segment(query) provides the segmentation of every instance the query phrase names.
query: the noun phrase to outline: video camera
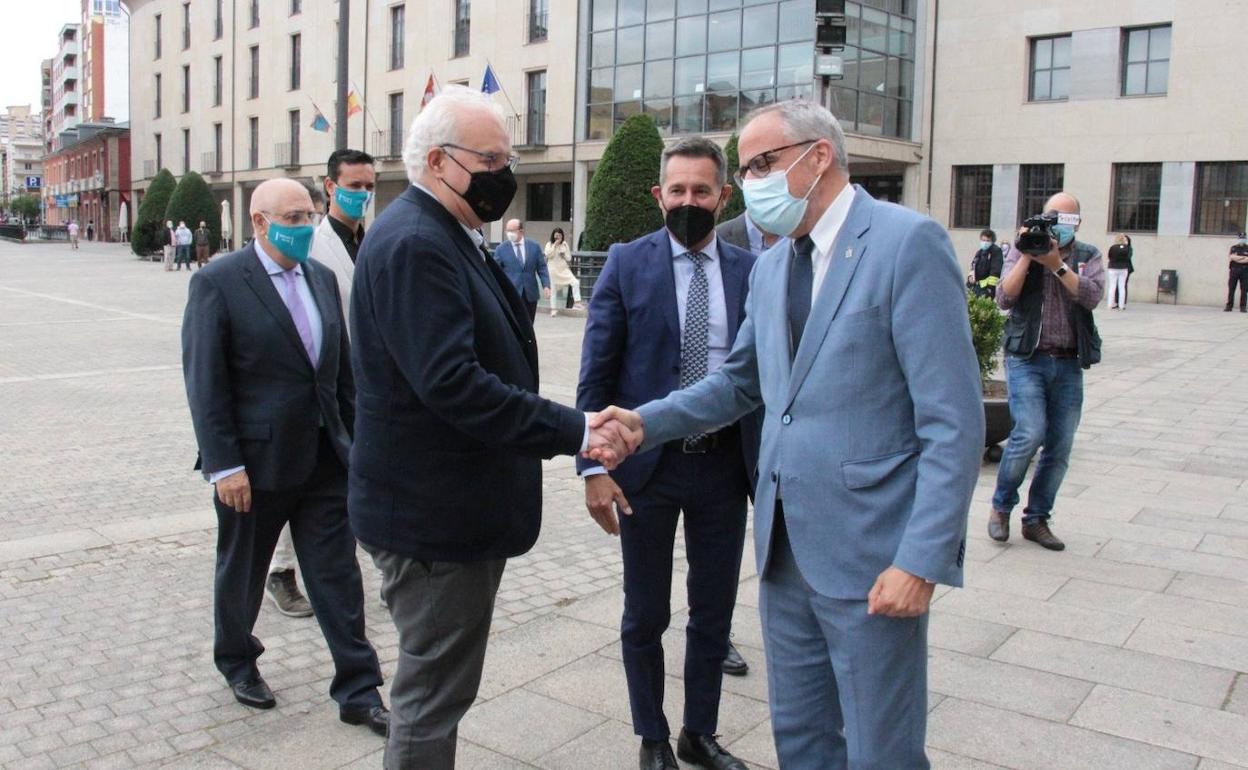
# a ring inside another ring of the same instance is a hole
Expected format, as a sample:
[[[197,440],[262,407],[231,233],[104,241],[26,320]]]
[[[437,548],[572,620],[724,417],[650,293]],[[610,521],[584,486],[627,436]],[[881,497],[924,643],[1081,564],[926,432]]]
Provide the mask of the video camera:
[[[1053,211],[1049,211],[1042,214],[1030,217],[1023,222],[1023,227],[1028,230],[1019,236],[1014,245],[1019,251],[1034,256],[1041,256],[1049,253],[1052,247],[1051,240],[1058,240],[1052,232],[1052,227],[1059,224],[1077,226],[1080,222],[1080,215]]]

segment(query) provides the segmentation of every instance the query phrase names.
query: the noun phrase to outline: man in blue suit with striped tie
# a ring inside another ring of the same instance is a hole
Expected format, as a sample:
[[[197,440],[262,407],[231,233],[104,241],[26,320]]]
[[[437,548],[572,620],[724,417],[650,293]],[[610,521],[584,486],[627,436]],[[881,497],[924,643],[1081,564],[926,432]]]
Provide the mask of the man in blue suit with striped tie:
[[[541,247],[534,241],[525,237],[523,223],[518,219],[510,219],[506,224],[506,240],[495,248],[493,256],[512,284],[527,308],[531,324],[535,319],[539,298],[549,298],[551,292],[549,275],[545,256]]]

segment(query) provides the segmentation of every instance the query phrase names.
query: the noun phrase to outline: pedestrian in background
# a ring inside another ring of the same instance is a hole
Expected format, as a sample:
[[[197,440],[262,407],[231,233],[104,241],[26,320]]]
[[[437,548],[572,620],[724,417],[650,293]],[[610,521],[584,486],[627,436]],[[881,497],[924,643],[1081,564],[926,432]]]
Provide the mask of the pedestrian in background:
[[[980,242],[971,262],[971,269],[967,277],[967,285],[974,295],[982,297],[995,298],[996,288],[1000,281],[1004,259],[1003,251],[995,242],[995,232],[990,229],[983,229],[980,234]]]
[[[1240,312],[1248,312],[1248,235],[1240,231],[1237,243],[1231,246],[1229,253],[1229,276],[1227,301],[1223,311],[1232,311],[1236,285],[1239,285],[1239,304]]]
[[[530,323],[535,319],[539,297],[551,298],[551,284],[544,253],[538,244],[525,236],[523,223],[518,219],[510,219],[506,224],[506,242],[498,245],[494,250],[493,257],[517,291],[528,312]]]
[[[579,280],[571,268],[571,252],[562,229],[555,227],[544,250],[552,288],[550,299],[551,316],[556,317],[558,309],[564,300],[570,308],[574,301],[578,306],[581,302]]]
[[[172,271],[173,267],[176,238],[172,221],[166,220],[165,225],[162,231],[160,238],[163,254],[163,263],[166,271]]]
[[[1126,288],[1129,275],[1133,270],[1132,261],[1133,251],[1130,239],[1126,234],[1119,234],[1108,252],[1108,278],[1106,288],[1107,300],[1109,309],[1125,309],[1127,303]]]
[[[67,233],[73,250],[77,250],[79,247],[79,227],[76,221],[72,220],[67,224]]]
[[[86,228],[86,234],[88,241],[94,241],[94,225],[93,220],[89,220],[88,224]]]
[[[184,263],[189,271],[191,268],[191,249],[193,241],[193,235],[190,229],[186,225],[184,221],[179,221],[178,225],[175,232],[176,255],[175,260],[178,272],[182,269]]]
[[[210,247],[210,232],[206,226],[206,222],[200,220],[199,225],[194,234],[194,242],[197,267],[201,269],[208,263]]]

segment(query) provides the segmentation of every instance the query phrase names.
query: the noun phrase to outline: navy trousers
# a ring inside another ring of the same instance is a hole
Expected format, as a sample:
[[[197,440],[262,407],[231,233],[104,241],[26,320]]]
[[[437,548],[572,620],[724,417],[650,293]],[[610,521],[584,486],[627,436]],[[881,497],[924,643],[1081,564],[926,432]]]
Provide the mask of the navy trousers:
[[[635,733],[646,740],[667,740],[671,732],[663,710],[665,671],[661,637],[669,625],[674,540],[680,513],[684,514],[685,545],[689,569],[687,584],[689,616],[686,634],[684,726],[693,733],[710,735],[716,732],[722,677],[722,661],[726,657],[745,533],[748,485],[739,438],[733,437],[708,454],[686,454],[671,445],[658,450],[664,453],[646,488],[628,497],[634,514],[620,515],[625,601],[621,630],[622,651]]]
[[[309,600],[336,666],[329,693],[340,706],[363,707],[382,704],[377,689],[383,682],[376,653],[366,638],[362,580],[346,509],[346,472],[332,447],[322,431],[316,467],[309,479],[293,489],[276,491],[254,490],[251,512],[240,514],[213,496],[219,523],[215,581],[215,626],[214,663],[231,685],[258,675],[257,660],[265,648],[252,633],[264,595],[264,585],[278,536],[289,521],[293,545],[304,579]]]

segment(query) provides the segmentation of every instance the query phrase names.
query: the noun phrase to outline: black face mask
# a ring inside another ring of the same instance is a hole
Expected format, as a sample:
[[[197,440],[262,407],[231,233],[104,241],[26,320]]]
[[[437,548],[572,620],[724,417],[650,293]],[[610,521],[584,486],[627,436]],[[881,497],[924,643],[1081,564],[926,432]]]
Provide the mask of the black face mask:
[[[501,219],[516,194],[518,185],[510,167],[505,166],[497,171],[486,171],[470,172],[470,183],[467,189],[461,193],[443,179],[442,181],[465,200],[478,218],[483,222],[492,222]],[[446,155],[467,172],[466,167],[451,155]]]
[[[682,244],[688,247],[701,242],[714,229],[716,216],[715,212],[693,205],[683,205],[666,211],[665,224],[670,233]]]

